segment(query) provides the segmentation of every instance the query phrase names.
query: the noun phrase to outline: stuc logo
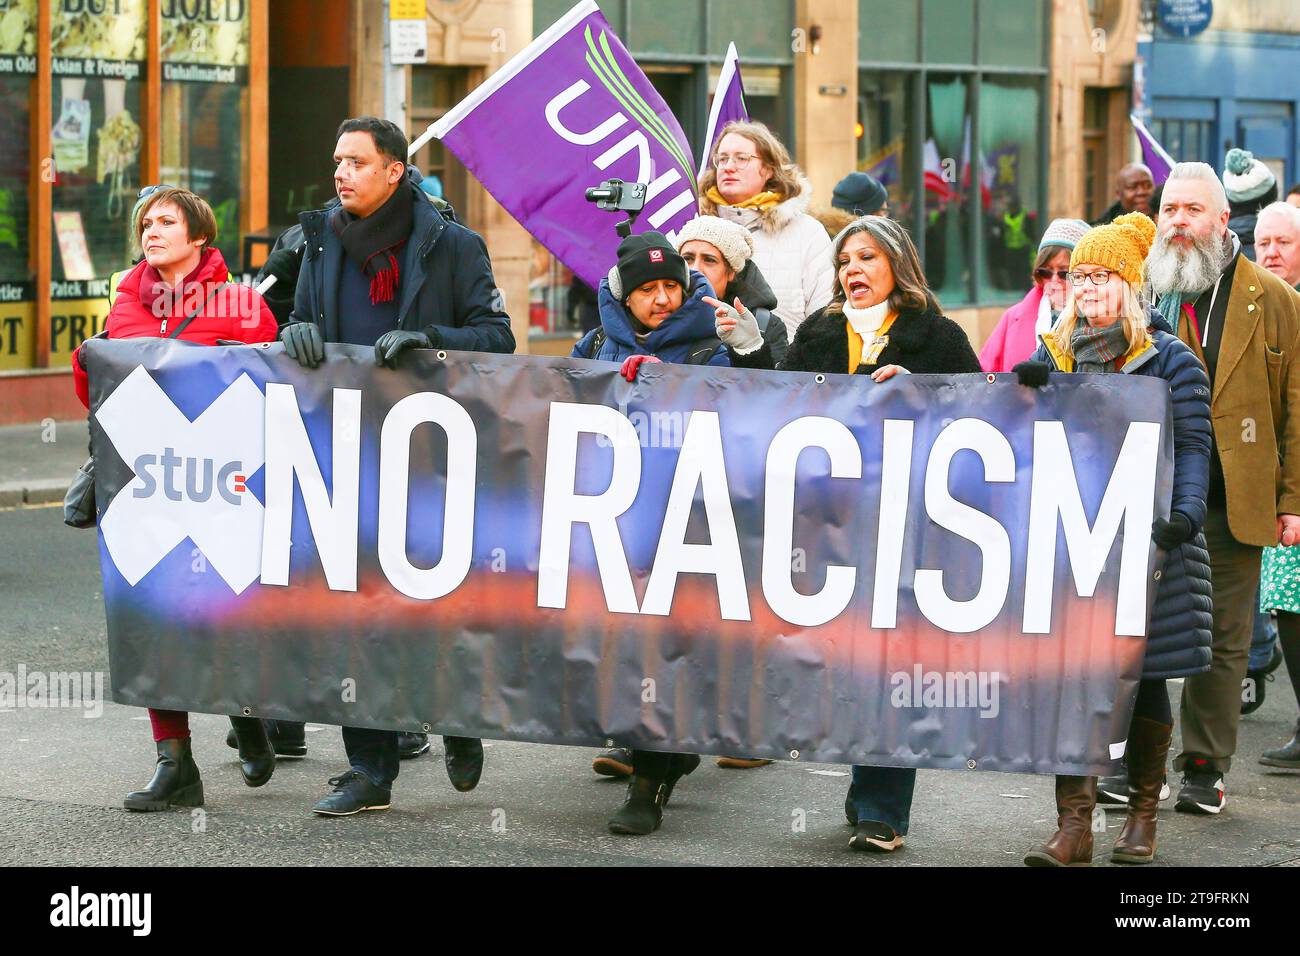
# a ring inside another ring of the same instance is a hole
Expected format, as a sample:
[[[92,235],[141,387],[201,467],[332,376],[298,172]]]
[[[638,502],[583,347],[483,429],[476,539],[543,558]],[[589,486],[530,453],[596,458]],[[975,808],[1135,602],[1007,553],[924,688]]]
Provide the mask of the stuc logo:
[[[664,260],[664,254],[662,250],[652,249],[649,252],[649,258],[652,263],[662,263]]]
[[[242,375],[191,423],[144,368],[138,366],[101,405],[95,417],[121,458],[132,466],[136,477],[112,499],[100,523],[104,543],[119,572],[133,586],[188,536],[205,556],[208,564],[236,593],[242,593],[260,574],[263,507],[247,490],[246,480],[264,465],[264,395],[247,375]]]

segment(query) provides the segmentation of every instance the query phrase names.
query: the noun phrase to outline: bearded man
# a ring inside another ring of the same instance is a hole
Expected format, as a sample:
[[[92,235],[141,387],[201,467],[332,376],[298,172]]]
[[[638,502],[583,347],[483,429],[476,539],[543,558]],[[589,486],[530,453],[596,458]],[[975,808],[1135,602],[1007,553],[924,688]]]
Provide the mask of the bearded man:
[[[1146,276],[1158,310],[1204,363],[1210,376],[1214,443],[1204,531],[1210,553],[1213,606],[1213,657],[1211,670],[1185,680],[1181,705],[1182,750],[1174,764],[1184,774],[1175,809],[1185,812],[1218,814],[1226,803],[1224,780],[1236,747],[1241,689],[1251,641],[1262,547],[1300,543],[1300,368],[1292,368],[1300,347],[1300,295],[1281,279],[1242,256],[1240,240],[1227,228],[1230,212],[1224,187],[1209,164],[1191,162],[1175,164],[1162,190],[1157,238],[1146,260]]]

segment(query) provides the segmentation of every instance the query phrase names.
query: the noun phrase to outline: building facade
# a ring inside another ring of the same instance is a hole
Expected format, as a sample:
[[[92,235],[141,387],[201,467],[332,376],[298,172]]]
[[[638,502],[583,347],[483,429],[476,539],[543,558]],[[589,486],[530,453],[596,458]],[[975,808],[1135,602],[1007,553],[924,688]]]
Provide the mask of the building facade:
[[[274,236],[331,197],[334,132],[342,117],[370,113],[393,119],[413,139],[571,7],[568,0],[0,0],[0,119],[8,134],[0,140],[0,423],[80,414],[66,378],[70,350],[103,325],[109,275],[131,263],[127,221],[140,186],[160,182],[190,186],[209,198],[219,213],[222,251],[236,274],[257,268]],[[602,11],[679,119],[698,156],[710,99],[728,42],[739,47],[749,111],[780,134],[812,183],[814,207],[828,205],[834,183],[854,169],[872,171],[889,189],[892,213],[911,229],[943,306],[979,346],[1007,305],[1023,297],[1037,237],[1054,215],[1092,216],[1108,203],[1114,172],[1134,151],[1127,124],[1141,0],[600,0]],[[568,271],[522,229],[435,139],[414,160],[487,243],[521,351],[567,355],[583,324],[582,297]],[[389,17],[414,17],[423,19],[424,51],[416,63],[393,63]]]
[[[1148,127],[1175,160],[1203,160],[1222,173],[1227,150],[1234,147],[1246,148],[1272,169],[1283,192],[1300,178],[1300,133],[1296,123],[1300,102],[1300,5],[1290,0],[1223,0],[1198,4],[1207,23],[1201,30],[1185,37],[1181,22],[1166,22],[1158,5],[1148,11],[1148,33],[1139,49],[1144,65],[1143,108],[1150,120]]]

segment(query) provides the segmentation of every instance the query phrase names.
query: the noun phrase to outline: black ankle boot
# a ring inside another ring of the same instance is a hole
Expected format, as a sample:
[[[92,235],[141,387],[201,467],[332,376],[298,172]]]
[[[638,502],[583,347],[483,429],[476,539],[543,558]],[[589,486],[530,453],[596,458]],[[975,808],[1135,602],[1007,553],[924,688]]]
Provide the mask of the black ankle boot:
[[[239,717],[231,716],[230,720],[237,739],[241,773],[246,784],[250,787],[260,787],[269,781],[275,769],[275,755],[261,720],[254,717]]]
[[[276,756],[280,758],[300,758],[306,756],[307,750],[305,739],[305,723],[297,721],[282,721],[262,719],[262,724]],[[238,749],[239,745],[235,729],[232,725],[226,736],[226,745],[233,749]]]
[[[610,820],[608,826],[610,831],[617,834],[646,835],[658,829],[662,821],[664,797],[664,779],[643,775],[638,769],[629,784],[625,802]]]
[[[193,759],[190,738],[170,738],[157,742],[157,762],[153,778],[144,790],[129,793],[124,800],[124,809],[143,811],[165,810],[172,806],[191,807],[202,806],[204,801],[202,784],[198,768]]]
[[[692,754],[673,754],[668,773],[664,781],[663,806],[667,806],[676,783],[684,776],[693,772],[700,764],[700,756]]]

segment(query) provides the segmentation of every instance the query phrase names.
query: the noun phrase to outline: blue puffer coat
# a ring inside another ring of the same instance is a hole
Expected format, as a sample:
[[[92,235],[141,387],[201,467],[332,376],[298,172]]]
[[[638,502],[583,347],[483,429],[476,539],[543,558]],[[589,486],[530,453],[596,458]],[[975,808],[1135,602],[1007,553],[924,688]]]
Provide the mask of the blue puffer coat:
[[[650,354],[667,363],[686,364],[692,353],[701,348],[713,346],[707,361],[697,361],[690,364],[731,366],[726,347],[715,336],[715,309],[703,301],[703,296],[714,296],[711,285],[701,273],[690,271],[691,291],[682,306],[646,337],[644,345],[637,342],[630,312],[610,291],[607,278],[601,280],[598,292],[598,308],[604,335],[596,355],[589,354],[598,330],[592,330],[577,343],[571,357],[621,362],[634,354]]]
[[[1201,529],[1205,520],[1212,432],[1209,404],[1211,391],[1208,376],[1193,352],[1174,336],[1164,319],[1152,310],[1150,324],[1152,343],[1129,352],[1120,371],[1126,374],[1158,376],[1170,385],[1174,426],[1174,468],[1171,510],[1183,513],[1195,531],[1194,537],[1166,557],[1152,610],[1142,673],[1144,679],[1185,677],[1210,669],[1212,608],[1209,556]],[[1052,339],[1042,339],[1032,360],[1047,363],[1058,371],[1073,371],[1073,361],[1060,353]]]

